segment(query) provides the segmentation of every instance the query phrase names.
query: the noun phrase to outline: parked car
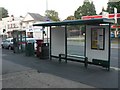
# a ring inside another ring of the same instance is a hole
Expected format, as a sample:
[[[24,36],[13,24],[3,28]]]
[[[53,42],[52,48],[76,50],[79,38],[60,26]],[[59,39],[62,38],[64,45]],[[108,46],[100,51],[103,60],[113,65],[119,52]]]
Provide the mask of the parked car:
[[[111,33],[111,38],[115,38],[115,34],[113,33]]]
[[[120,38],[120,32],[118,35],[118,38]]]
[[[8,38],[5,40],[3,40],[1,44],[2,48],[11,49],[12,51],[13,47],[13,38]]]

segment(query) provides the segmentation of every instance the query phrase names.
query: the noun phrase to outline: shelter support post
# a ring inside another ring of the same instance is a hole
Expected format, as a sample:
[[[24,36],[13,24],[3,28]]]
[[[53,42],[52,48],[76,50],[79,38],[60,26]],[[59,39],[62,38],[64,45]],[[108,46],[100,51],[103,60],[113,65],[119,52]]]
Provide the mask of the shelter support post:
[[[52,40],[51,35],[51,25],[50,27],[50,47],[49,54],[50,52],[49,57],[49,59],[52,60],[51,51],[51,43],[52,45],[51,41],[52,42],[51,38]]]
[[[86,24],[85,27],[85,37],[84,50],[84,55],[86,58],[85,59],[85,63],[84,65],[87,69],[88,63],[88,58],[86,56]]]
[[[110,61],[111,49],[111,39],[110,41],[111,35],[110,37],[111,31],[111,24],[109,24],[109,36],[108,34],[109,42],[109,46],[108,53],[109,51],[108,58],[108,72],[110,69]]]
[[[85,57],[85,62],[84,65],[86,69],[88,65],[88,59],[89,58]]]
[[[59,54],[59,63],[61,63],[61,54]]]
[[[65,25],[65,61],[67,64],[67,25]]]

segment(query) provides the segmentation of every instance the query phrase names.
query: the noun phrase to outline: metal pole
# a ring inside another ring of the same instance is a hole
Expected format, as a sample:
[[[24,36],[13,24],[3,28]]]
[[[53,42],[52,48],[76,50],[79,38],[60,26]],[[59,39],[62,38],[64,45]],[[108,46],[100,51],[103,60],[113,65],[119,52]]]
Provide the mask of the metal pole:
[[[65,25],[65,61],[67,64],[67,25]]]
[[[44,43],[44,29],[42,32],[42,37]]]
[[[108,52],[108,72],[110,69],[110,62],[111,56],[110,58],[111,54],[111,42],[110,37],[111,39],[110,34],[111,30],[110,32],[111,28],[111,24],[109,24],[109,32],[108,39],[109,37],[108,43],[109,41]]]
[[[51,30],[52,27],[50,25],[50,60],[52,60],[52,50],[51,49],[52,43],[51,39],[52,41]]]
[[[117,37],[118,28],[117,27],[117,8],[114,8],[114,12],[115,16],[114,16],[116,28],[115,33],[115,37]]]
[[[46,0],[46,10],[47,20],[48,22],[48,12],[47,14],[48,6],[48,0]],[[47,44],[48,42],[48,26],[47,28]]]
[[[114,12],[115,16],[114,17],[116,25],[117,23],[117,8],[114,8]]]
[[[48,0],[46,0],[46,10],[48,10]]]
[[[48,26],[47,28],[47,44],[48,42]]]

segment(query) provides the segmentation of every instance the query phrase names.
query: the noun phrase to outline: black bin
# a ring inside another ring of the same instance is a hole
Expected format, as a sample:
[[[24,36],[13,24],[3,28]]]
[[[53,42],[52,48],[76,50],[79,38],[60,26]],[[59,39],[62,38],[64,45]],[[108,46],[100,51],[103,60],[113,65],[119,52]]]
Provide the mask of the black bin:
[[[26,56],[34,56],[34,43],[27,43],[26,46],[26,51],[25,52]]]
[[[40,59],[49,59],[49,43],[42,43],[41,50]]]

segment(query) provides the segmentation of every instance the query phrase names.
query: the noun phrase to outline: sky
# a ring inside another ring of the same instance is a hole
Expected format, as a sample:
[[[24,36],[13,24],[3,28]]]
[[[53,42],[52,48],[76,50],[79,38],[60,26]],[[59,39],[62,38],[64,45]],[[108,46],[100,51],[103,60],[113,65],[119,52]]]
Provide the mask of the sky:
[[[8,10],[9,15],[14,15],[15,17],[24,16],[28,13],[27,12],[35,13],[39,13],[39,14],[44,16],[45,12],[46,9],[51,10],[55,10],[57,13],[58,11],[59,17],[62,21],[63,20],[67,18],[67,16],[74,15],[74,11],[78,9],[77,8],[83,4],[83,0],[4,0],[0,0],[0,7],[3,7]],[[95,6],[97,14],[98,14],[102,11],[102,7],[106,8],[107,6],[107,4],[108,0],[92,0]],[[45,2],[47,1],[47,3]]]

